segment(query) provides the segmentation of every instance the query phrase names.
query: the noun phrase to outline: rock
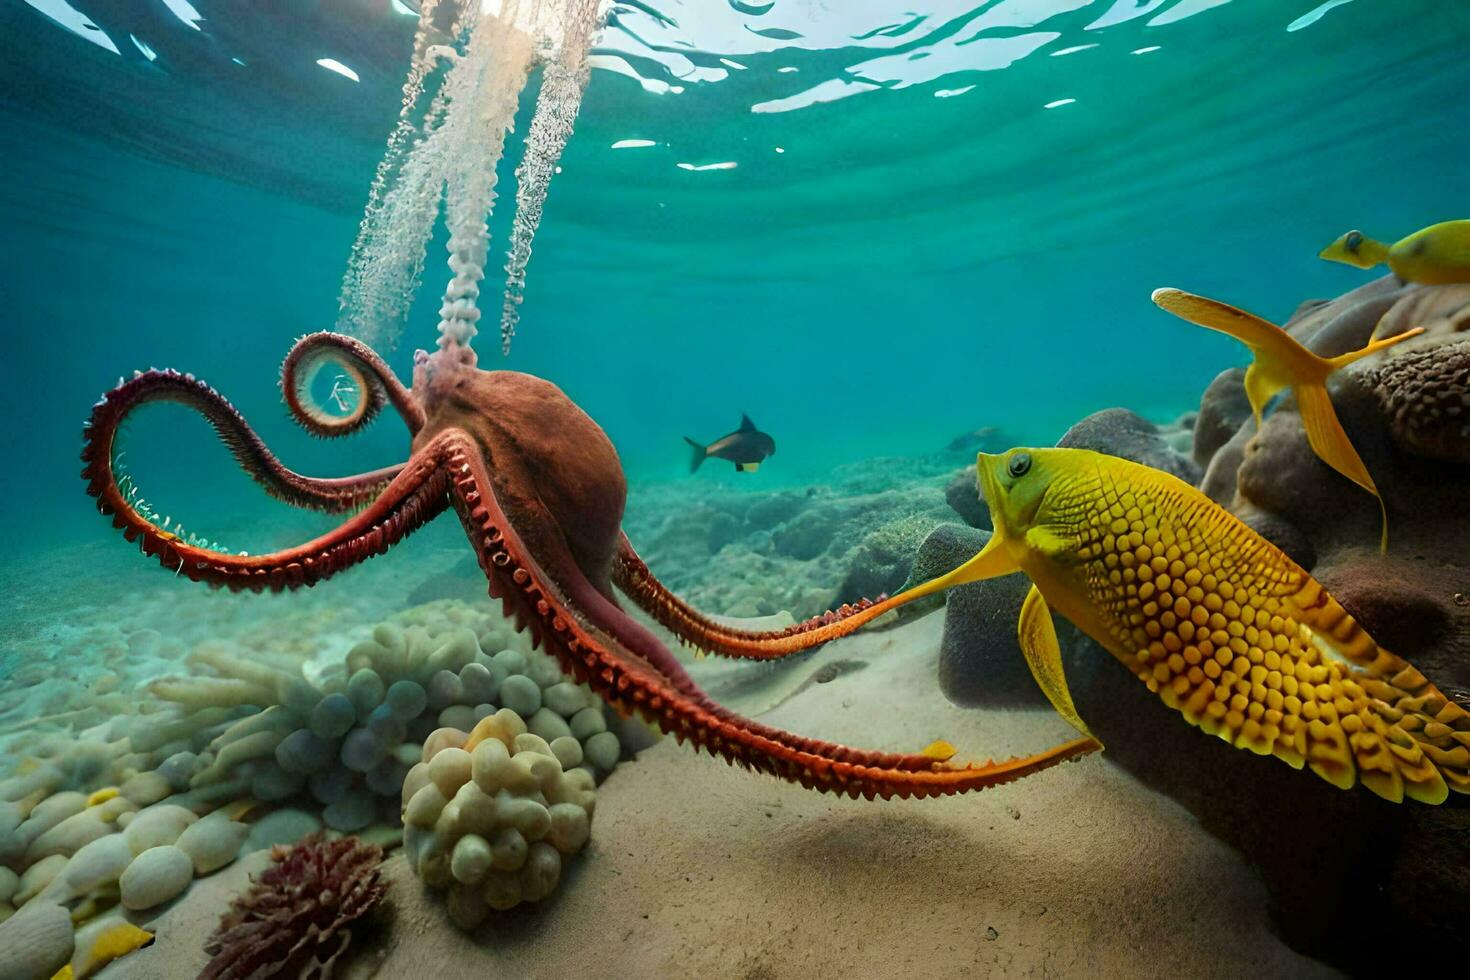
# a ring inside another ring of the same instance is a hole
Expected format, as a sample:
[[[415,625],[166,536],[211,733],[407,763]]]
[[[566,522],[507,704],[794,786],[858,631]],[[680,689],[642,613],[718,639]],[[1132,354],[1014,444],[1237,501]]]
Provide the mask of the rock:
[[[120,881],[121,902],[128,910],[141,911],[153,908],[175,898],[187,889],[194,876],[194,866],[189,856],[176,846],[165,845],[151,848],[138,855],[122,875]]]
[[[907,590],[947,573],[979,553],[991,536],[988,532],[969,526],[950,523],[939,525],[922,541],[901,590]],[[906,620],[919,617],[945,604],[945,594],[935,594],[914,601],[898,610],[899,619]]]
[[[200,876],[208,874],[234,861],[250,830],[247,825],[232,821],[218,812],[198,821],[185,829],[176,842],[177,848],[189,857],[196,875]]]
[[[47,888],[64,869],[70,860],[64,854],[53,854],[31,864],[26,869],[19,877],[18,888],[13,898],[13,904],[20,906],[25,905]]]
[[[1200,479],[1200,470],[1193,460],[1175,451],[1153,423],[1126,409],[1114,408],[1096,413],[1075,424],[1057,443],[1058,447],[1087,449],[1120,457],[1165,471],[1193,485]]]
[[[135,851],[130,847],[123,833],[114,833],[91,842],[77,851],[42,895],[54,901],[65,902],[84,896],[105,885],[116,882],[135,858]]]
[[[971,527],[991,530],[992,524],[988,506],[982,498],[978,485],[975,467],[971,466],[958,471],[945,487],[945,499],[952,509]]]
[[[972,455],[980,452],[993,453],[1004,451],[1015,444],[1003,430],[993,426],[985,426],[957,436],[948,443],[945,448],[947,452],[964,452]]]
[[[127,842],[135,855],[158,846],[173,844],[186,829],[198,819],[194,813],[180,806],[168,804],[159,804],[138,813],[130,823],[124,833]]]
[[[1030,673],[1017,639],[1017,622],[1024,597],[1031,587],[1028,579],[1020,573],[961,586],[947,591],[945,621],[940,648],[939,685],[946,698],[959,706],[1045,706],[1047,702]]]
[[[15,871],[8,867],[0,866],[0,904],[9,904],[20,889],[20,877]]]
[[[0,948],[5,980],[47,980],[69,963],[75,948],[75,939],[70,913],[58,904],[37,902],[27,906],[0,924]]]
[[[1245,368],[1233,367],[1221,372],[1209,385],[1201,397],[1200,407],[1193,431],[1192,459],[1201,468],[1208,467],[1215,454],[1248,422],[1252,422],[1252,412],[1244,387]]]
[[[301,810],[285,809],[268,814],[253,825],[241,849],[241,854],[270,848],[279,844],[292,845],[309,835],[322,829],[322,821],[311,814]]]
[[[174,791],[173,785],[165,774],[157,771],[151,771],[136,774],[123,783],[120,789],[121,794],[140,808],[149,806],[162,800]]]

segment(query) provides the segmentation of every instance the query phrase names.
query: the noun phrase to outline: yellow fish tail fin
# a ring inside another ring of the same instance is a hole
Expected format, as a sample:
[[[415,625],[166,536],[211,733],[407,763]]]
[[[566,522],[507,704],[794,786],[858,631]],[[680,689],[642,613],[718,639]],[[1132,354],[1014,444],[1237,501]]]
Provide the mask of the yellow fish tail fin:
[[[1380,547],[1386,553],[1388,538],[1387,515],[1386,506],[1361,458],[1352,445],[1336,414],[1325,386],[1319,383],[1298,385],[1294,389],[1302,422],[1312,449],[1320,458],[1335,470],[1375,496],[1380,506],[1382,527]]]
[[[1362,269],[1370,269],[1387,261],[1390,249],[1388,245],[1365,236],[1361,232],[1354,230],[1339,237],[1319,253],[1319,258],[1346,264]]]
[[[1033,585],[1024,601],[1018,623],[1018,639],[1033,676],[1057,712],[1080,733],[1101,745],[1080,717],[1072,701],[1064,674],[1059,643],[1050,611],[1039,589]]]

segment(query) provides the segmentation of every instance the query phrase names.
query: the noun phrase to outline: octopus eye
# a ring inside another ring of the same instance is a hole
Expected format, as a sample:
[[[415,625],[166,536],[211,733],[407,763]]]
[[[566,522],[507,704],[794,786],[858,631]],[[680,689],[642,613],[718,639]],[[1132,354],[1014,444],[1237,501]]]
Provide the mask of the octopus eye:
[[[1032,460],[1028,453],[1018,453],[1011,457],[1007,465],[1007,469],[1010,476],[1014,478],[1019,478],[1025,475],[1029,470],[1031,466]]]
[[[1356,253],[1362,244],[1364,237],[1359,231],[1352,231],[1347,235],[1344,243],[1346,248],[1351,252]]]

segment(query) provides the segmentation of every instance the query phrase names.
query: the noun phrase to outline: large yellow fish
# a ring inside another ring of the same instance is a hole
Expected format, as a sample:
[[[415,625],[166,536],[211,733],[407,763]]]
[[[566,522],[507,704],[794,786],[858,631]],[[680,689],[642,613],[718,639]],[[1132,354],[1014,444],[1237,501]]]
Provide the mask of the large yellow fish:
[[[1436,224],[1409,235],[1391,246],[1367,237],[1360,231],[1350,231],[1337,239],[1319,254],[1320,258],[1368,269],[1386,262],[1393,273],[1404,281],[1431,285],[1470,282],[1470,220],[1455,220]]]
[[[1234,745],[1310,769],[1342,789],[1360,782],[1384,799],[1442,803],[1451,791],[1470,794],[1470,715],[1402,659],[1380,648],[1315,580],[1289,557],[1196,489],[1169,474],[1115,457],[1074,449],[1015,449],[1001,455],[979,455],[979,478],[994,524],[993,537],[981,552],[961,567],[882,604],[887,608],[949,587],[1021,571],[1034,582],[1020,612],[1019,641],[1035,678],[1056,709],[1078,730],[1090,736],[1070,697],[1049,605],[1054,607],[1113,654],[1190,722]]]
[[[1259,428],[1265,407],[1274,396],[1289,387],[1293,393],[1308,440],[1314,452],[1328,465],[1375,496],[1381,509],[1381,550],[1388,550],[1387,508],[1369,472],[1340,423],[1325,386],[1330,374],[1352,362],[1423,333],[1422,327],[1372,342],[1359,350],[1328,359],[1313,353],[1276,325],[1238,308],[1176,289],[1166,288],[1154,291],[1153,300],[1160,307],[1188,321],[1230,335],[1252,349],[1253,362],[1246,372],[1245,389]]]

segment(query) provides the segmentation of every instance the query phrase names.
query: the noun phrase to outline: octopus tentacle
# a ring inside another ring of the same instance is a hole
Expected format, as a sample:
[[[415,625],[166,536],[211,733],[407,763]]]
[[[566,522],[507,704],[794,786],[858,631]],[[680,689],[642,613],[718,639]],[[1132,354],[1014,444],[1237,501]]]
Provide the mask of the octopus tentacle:
[[[204,416],[245,472],[260,484],[269,495],[294,506],[332,513],[349,512],[373,500],[402,469],[402,464],[341,478],[315,478],[296,473],[282,464],[233,405],[210,386],[190,375],[171,370],[139,372],[99,399],[85,428],[83,460],[90,460],[97,451],[106,452],[111,470],[111,453],[119,427],[134,410],[151,402],[171,402],[188,406]]]
[[[626,536],[622,535],[613,568],[613,580],[616,586],[644,611],[687,644],[700,650],[732,658],[764,660],[778,659],[811,649],[851,633],[863,625],[904,603],[900,597],[882,597],[877,601],[864,598],[857,602],[778,630],[752,631],[724,624],[692,607],[660,581],[637,554]]]
[[[445,509],[449,479],[441,467],[443,440],[437,438],[401,467],[377,496],[360,513],[328,533],[299,546],[263,555],[232,555],[185,540],[140,512],[119,485],[112,452],[119,424],[135,406],[149,400],[175,400],[199,406],[213,422],[225,401],[196,381],[175,372],[144,373],[111,392],[97,404],[84,435],[82,475],[101,512],[108,515],[129,541],[139,541],[142,552],[156,557],[167,568],[194,580],[232,589],[276,590],[314,584],[342,569],[384,551]],[[200,388],[209,392],[209,397],[200,397]]]
[[[554,654],[563,667],[617,707],[639,713],[681,741],[685,738],[734,764],[766,772],[810,788],[872,798],[928,796],[976,790],[1008,782],[1097,749],[1092,739],[1080,738],[1031,756],[983,765],[951,766],[926,756],[869,752],[798,736],[751,721],[713,703],[667,653],[656,661],[646,660],[643,638],[630,637],[634,650],[594,623],[570,612],[573,605],[530,554],[500,507],[476,445],[466,435],[454,434],[459,445],[450,447],[446,458],[453,481],[452,498],[489,581],[491,595],[502,599],[508,612]]]
[[[358,431],[372,421],[385,404],[391,403],[414,434],[425,425],[425,414],[409,389],[405,388],[378,354],[356,338],[329,332],[319,332],[301,337],[286,355],[281,368],[281,386],[284,400],[294,419],[307,430],[320,437],[338,437]],[[356,405],[344,415],[333,415],[324,411],[310,396],[309,387],[317,372],[328,364],[336,364],[351,387],[350,394],[359,396]]]

